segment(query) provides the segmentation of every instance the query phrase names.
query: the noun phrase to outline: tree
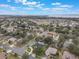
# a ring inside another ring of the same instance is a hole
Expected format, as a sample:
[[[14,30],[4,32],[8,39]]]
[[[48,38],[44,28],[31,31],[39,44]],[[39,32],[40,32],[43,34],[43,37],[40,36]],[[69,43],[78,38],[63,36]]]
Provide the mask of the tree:
[[[78,56],[79,56],[79,39],[75,39],[73,40],[73,44],[71,44],[68,48],[70,52]]]
[[[34,39],[34,36],[33,35],[29,35],[26,37],[30,40]]]
[[[44,37],[39,36],[35,38],[35,40],[36,42],[43,41]]]
[[[22,59],[29,59],[29,57],[25,52],[22,57]]]
[[[40,56],[44,55],[45,50],[43,49],[45,48],[39,47],[41,48],[37,48],[36,51],[36,55]]]
[[[51,37],[47,37],[44,39],[44,43],[49,45],[53,44],[51,43],[53,42]]]
[[[57,41],[53,40],[54,44],[54,47],[57,49],[58,53],[57,51],[59,58],[60,59],[62,59],[62,57],[64,50],[64,45],[66,42],[67,41],[70,39],[66,39],[65,36],[66,35],[60,34],[59,39]],[[67,48],[66,46],[65,48]],[[53,43],[52,42],[52,44],[53,44]],[[68,44],[68,46],[69,46],[69,45]]]

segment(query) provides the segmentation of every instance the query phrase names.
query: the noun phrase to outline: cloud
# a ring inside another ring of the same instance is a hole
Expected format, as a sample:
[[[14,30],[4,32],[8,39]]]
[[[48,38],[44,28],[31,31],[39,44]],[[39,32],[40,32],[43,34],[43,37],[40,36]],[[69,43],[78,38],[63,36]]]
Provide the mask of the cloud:
[[[53,11],[63,11],[67,10],[67,8],[63,8],[57,7],[59,8],[52,8]]]
[[[73,6],[74,5],[64,4],[63,4],[59,2],[52,3],[53,7],[54,6],[65,8],[72,8]]]
[[[7,2],[11,2],[11,0],[7,0]]]
[[[31,11],[29,10],[34,10],[34,8],[30,8],[32,7],[28,8],[30,7],[26,8],[23,8],[26,10]]]
[[[52,3],[52,5],[61,5],[61,3],[59,2],[54,2],[56,3]]]
[[[16,10],[16,7],[11,7],[13,6],[9,7],[13,10]]]
[[[30,0],[12,0],[14,1],[10,0],[6,0],[9,2],[13,2],[13,3],[17,5],[14,6],[7,4],[0,4],[0,7],[2,7],[10,9],[11,11],[14,10],[18,12],[16,12],[2,11],[5,15],[5,13],[8,14],[8,13],[12,14],[10,13],[15,14],[19,12],[20,14],[22,10],[23,11],[24,11],[25,14],[27,12],[28,13],[32,12],[31,13],[38,13],[38,15],[40,10],[41,14],[43,13],[47,13],[48,12],[49,14],[54,13],[58,12],[56,13],[62,12],[66,11],[64,12],[68,11],[66,12],[72,12],[68,10],[72,9],[70,10],[72,10],[73,5],[66,4],[59,2],[51,3],[49,8],[48,4],[46,7],[46,4],[43,3],[38,1],[32,0],[28,1]],[[19,4],[21,6],[15,6],[18,5]],[[36,8],[36,9],[35,10],[35,8]],[[33,11],[34,11],[35,12],[33,12]]]
[[[42,8],[42,6],[46,5],[44,4],[36,1],[32,1],[22,0],[15,0],[15,3],[20,3],[25,6],[34,7]]]
[[[41,11],[41,13],[50,14],[48,15],[55,14],[61,14],[66,13],[70,10],[67,8],[55,7],[51,8],[43,8]]]
[[[41,10],[47,11],[51,10],[51,8],[44,8]]]
[[[24,4],[28,1],[26,0],[15,0],[16,3],[20,3]]]
[[[60,7],[68,8],[72,8],[74,6],[70,5],[61,5]]]
[[[40,8],[44,8],[42,7],[46,4],[37,4],[36,7]]]
[[[8,5],[9,4],[0,4],[0,7],[6,8],[10,8],[12,10],[16,10],[16,7]]]
[[[32,2],[25,0],[15,0],[16,3],[22,3],[24,5],[36,5],[38,3],[34,1]]]
[[[25,5],[31,7],[43,8],[41,7],[45,5],[46,4],[41,4],[43,3],[32,1],[34,2],[27,1],[27,2],[22,5]]]
[[[25,3],[23,4],[25,5],[37,5],[37,2],[27,2]]]
[[[25,15],[26,13],[22,11],[12,12],[13,11],[4,10],[0,10],[0,15]]]
[[[3,14],[5,15],[8,14],[6,15],[11,14],[15,14],[15,12],[13,12],[5,10],[0,10],[0,14]]]
[[[9,5],[5,4],[0,4],[0,7],[9,7]]]
[[[42,11],[51,13],[54,12],[59,12],[68,11],[70,9],[67,8],[55,7],[51,8],[43,8]]]

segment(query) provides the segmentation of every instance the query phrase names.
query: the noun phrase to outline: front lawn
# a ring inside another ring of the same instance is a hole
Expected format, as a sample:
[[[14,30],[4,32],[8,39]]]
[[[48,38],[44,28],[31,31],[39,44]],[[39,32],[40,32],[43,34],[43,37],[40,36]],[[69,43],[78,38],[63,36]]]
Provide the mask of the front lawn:
[[[7,59],[21,59],[17,56],[19,55],[8,54],[8,55]]]

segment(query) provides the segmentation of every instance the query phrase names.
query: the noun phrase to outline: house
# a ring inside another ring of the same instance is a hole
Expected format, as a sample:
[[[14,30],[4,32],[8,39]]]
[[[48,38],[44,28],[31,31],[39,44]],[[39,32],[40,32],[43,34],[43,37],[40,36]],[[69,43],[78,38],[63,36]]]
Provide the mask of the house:
[[[45,56],[43,56],[42,59],[47,59],[47,57]]]
[[[12,37],[8,39],[9,42],[10,40],[13,44],[17,39],[13,37]]]
[[[49,37],[53,37],[54,40],[58,40],[59,38],[59,34],[55,32],[52,32],[46,31],[44,32],[40,35],[47,37],[48,36]]]
[[[64,49],[68,47],[69,47],[70,44],[73,44],[72,39],[70,39],[66,41],[63,46],[64,46]]]
[[[7,57],[5,52],[1,52],[3,53],[0,53],[0,59],[6,59]]]
[[[55,55],[57,53],[57,49],[55,48],[49,47],[45,52],[46,57],[47,56],[51,55]]]
[[[48,36],[52,36],[54,40],[58,40],[59,38],[59,34],[55,32],[48,32],[48,34],[47,32]]]
[[[14,28],[12,27],[8,27],[7,30],[9,32],[13,32],[14,30]]]
[[[64,51],[62,58],[63,59],[78,59],[78,57],[71,53],[67,51]]]

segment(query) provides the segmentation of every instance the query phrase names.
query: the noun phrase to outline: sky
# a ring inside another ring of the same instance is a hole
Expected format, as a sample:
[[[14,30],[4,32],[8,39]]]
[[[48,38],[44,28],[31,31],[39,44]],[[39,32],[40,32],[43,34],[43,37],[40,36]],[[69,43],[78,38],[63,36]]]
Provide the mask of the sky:
[[[79,14],[79,0],[0,0],[0,15],[47,15],[60,14]]]

